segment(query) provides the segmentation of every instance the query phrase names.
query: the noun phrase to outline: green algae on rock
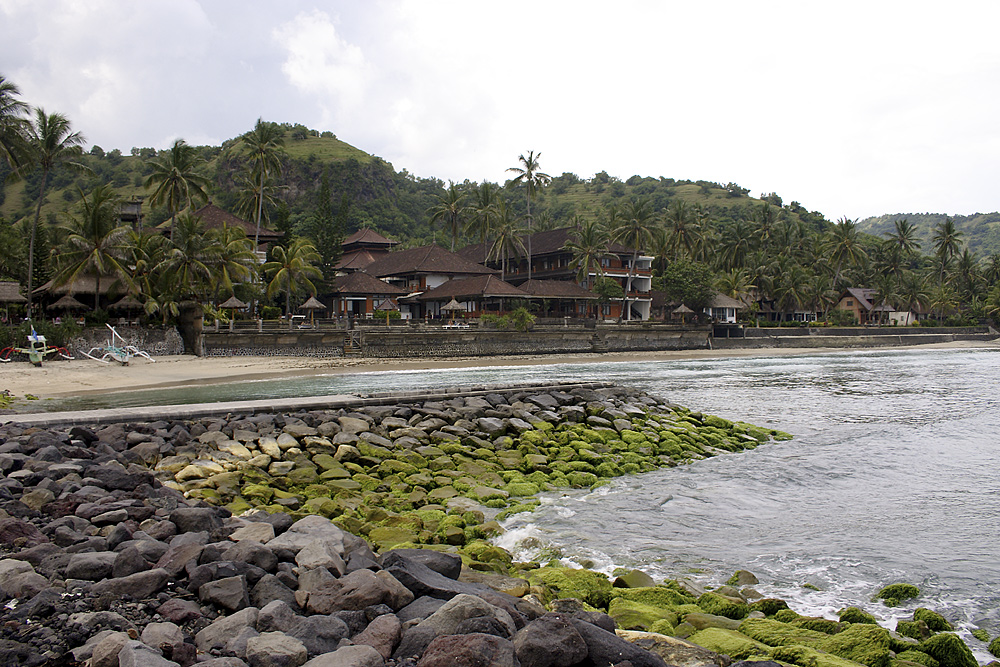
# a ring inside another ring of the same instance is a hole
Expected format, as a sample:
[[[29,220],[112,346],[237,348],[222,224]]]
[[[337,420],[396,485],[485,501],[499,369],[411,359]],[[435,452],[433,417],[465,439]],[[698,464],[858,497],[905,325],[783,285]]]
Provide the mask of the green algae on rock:
[[[902,601],[918,597],[920,595],[920,591],[918,587],[914,585],[905,583],[896,583],[884,587],[873,597],[872,601],[883,600],[886,605],[891,607],[898,606]]]

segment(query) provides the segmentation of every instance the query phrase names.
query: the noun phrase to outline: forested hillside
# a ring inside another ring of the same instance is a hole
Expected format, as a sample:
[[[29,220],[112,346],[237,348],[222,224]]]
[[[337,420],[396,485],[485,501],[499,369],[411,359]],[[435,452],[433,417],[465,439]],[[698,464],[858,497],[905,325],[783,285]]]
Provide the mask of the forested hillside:
[[[859,222],[859,227],[863,232],[882,237],[892,233],[896,222],[902,220],[906,220],[915,227],[917,237],[925,251],[932,248],[935,229],[949,218],[953,221],[957,230],[963,234],[963,240],[971,252],[981,258],[1000,253],[1000,213],[994,213],[948,216],[944,214],[926,213],[893,214],[867,218]]]

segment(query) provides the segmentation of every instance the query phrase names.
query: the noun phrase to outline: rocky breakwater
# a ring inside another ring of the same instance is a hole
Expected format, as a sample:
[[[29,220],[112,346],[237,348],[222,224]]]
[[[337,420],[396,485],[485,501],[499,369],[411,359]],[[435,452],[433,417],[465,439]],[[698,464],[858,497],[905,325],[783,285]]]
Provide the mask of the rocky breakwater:
[[[539,390],[507,390],[389,405],[360,405],[350,409],[169,422],[49,429],[9,424],[0,428],[0,593],[6,603],[0,621],[0,665],[31,665],[267,667],[379,665],[603,665],[725,667],[735,659],[776,660],[808,667],[886,667],[904,660],[930,667],[971,667],[955,634],[935,633],[927,614],[893,636],[859,615],[834,621],[800,618],[779,601],[758,599],[743,579],[709,592],[682,581],[657,584],[640,572],[624,573],[613,581],[603,574],[551,564],[519,563],[485,539],[501,530],[491,513],[531,509],[531,494],[566,486],[592,486],[608,478],[755,446],[781,434],[687,411],[662,400],[618,387]]]

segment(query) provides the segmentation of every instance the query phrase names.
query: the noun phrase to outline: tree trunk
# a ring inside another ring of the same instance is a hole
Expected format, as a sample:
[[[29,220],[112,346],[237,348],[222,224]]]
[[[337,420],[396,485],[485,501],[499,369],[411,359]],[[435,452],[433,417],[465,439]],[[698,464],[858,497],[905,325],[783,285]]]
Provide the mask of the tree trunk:
[[[203,311],[201,305],[194,301],[184,301],[179,304],[178,328],[184,344],[184,353],[202,357],[204,353],[203,335]]]
[[[34,250],[35,246],[37,229],[40,219],[41,208],[44,200],[47,183],[48,169],[43,171],[38,203],[36,207],[36,215],[31,228],[29,243],[28,262],[28,277],[27,300],[26,312],[29,319],[32,317],[33,295]]]

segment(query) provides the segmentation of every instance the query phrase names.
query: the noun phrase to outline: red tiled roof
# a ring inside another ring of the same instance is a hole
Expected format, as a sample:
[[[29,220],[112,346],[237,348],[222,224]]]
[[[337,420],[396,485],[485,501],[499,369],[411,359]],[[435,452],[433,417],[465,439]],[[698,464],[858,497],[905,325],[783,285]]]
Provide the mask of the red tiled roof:
[[[467,260],[436,245],[430,245],[416,248],[391,252],[376,259],[366,267],[365,271],[377,277],[397,276],[411,274],[441,274],[453,276],[460,275],[475,275],[494,274],[498,272],[482,265]]]
[[[337,276],[334,280],[330,292],[342,295],[347,294],[370,295],[407,295],[408,291],[382,281],[363,271],[357,271],[344,276]]]
[[[363,249],[343,255],[337,264],[335,269],[349,271],[354,271],[363,269],[374,261],[378,257],[384,256],[382,253],[377,256],[368,250]]]
[[[439,301],[454,298],[458,299],[482,297],[516,297],[525,298],[530,295],[493,275],[482,275],[451,280],[416,297],[422,301]]]
[[[342,242],[342,246],[361,245],[370,245],[390,247],[398,245],[398,242],[388,239],[377,232],[369,228],[363,228],[355,232]]]

